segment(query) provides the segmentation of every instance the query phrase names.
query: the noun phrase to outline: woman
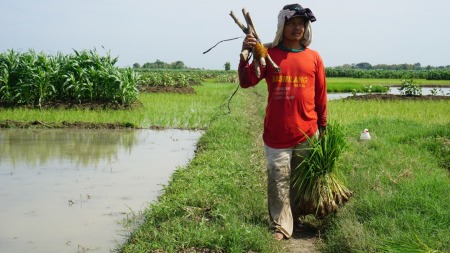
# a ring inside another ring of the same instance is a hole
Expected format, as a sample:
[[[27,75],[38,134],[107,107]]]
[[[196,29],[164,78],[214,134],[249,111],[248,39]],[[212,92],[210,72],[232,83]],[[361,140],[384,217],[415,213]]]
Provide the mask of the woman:
[[[312,12],[298,4],[291,4],[283,7],[278,16],[277,32],[273,41],[269,46],[268,53],[274,62],[281,68],[280,72],[269,65],[260,69],[261,74],[258,78],[253,65],[242,59],[239,64],[239,70],[240,87],[247,88],[255,86],[264,78],[268,86],[268,101],[264,123],[264,129],[263,136],[265,153],[267,161],[268,191],[268,203],[271,225],[274,229],[276,239],[289,239],[292,235],[294,227],[298,221],[298,215],[296,215],[290,191],[290,181],[291,169],[295,169],[300,162],[308,143],[307,138],[319,135],[323,136],[326,128],[327,108],[326,82],[325,71],[322,59],[317,52],[308,48],[312,39],[311,23],[316,20]],[[244,39],[242,50],[247,49],[251,51],[258,41],[249,33]]]

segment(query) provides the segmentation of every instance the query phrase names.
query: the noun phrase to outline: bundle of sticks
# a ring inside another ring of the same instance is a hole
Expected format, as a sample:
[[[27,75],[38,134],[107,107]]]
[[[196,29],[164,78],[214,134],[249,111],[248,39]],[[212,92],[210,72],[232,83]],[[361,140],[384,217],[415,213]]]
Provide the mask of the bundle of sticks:
[[[236,23],[246,35],[251,34],[258,40],[257,44],[253,48],[251,53],[253,54],[253,60],[256,74],[259,79],[261,75],[260,66],[265,68],[267,62],[278,72],[280,72],[280,68],[271,58],[267,51],[267,49],[262,43],[256,31],[255,27],[248,11],[243,7],[242,12],[244,17],[247,24],[246,28],[239,19],[235,15],[231,10],[230,15]],[[250,58],[250,53],[249,49],[245,49],[241,52],[240,56],[242,60],[246,61]]]

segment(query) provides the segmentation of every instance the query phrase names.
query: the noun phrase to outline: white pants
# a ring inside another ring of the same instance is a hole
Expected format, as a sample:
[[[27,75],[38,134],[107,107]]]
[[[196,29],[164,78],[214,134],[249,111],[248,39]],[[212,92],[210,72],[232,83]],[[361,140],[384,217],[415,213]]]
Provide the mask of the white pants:
[[[291,206],[293,197],[290,189],[291,169],[295,169],[298,165],[308,153],[309,142],[306,141],[289,148],[277,149],[272,148],[266,145],[264,146],[267,162],[268,196],[268,206],[271,225],[275,230],[275,231],[283,233],[288,238],[290,238],[293,232],[294,219],[299,218],[294,214],[295,210]],[[315,136],[318,137],[318,131]]]

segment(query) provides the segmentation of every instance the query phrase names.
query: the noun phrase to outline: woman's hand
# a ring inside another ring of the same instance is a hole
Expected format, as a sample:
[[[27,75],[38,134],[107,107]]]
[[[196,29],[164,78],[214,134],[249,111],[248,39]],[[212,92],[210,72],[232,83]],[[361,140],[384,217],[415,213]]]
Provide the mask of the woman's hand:
[[[257,39],[251,34],[247,34],[243,42],[242,49],[242,51],[246,49],[247,49],[251,51],[254,46],[256,45],[257,41]]]
[[[319,126],[319,138],[321,139],[325,136],[326,132],[326,126]]]

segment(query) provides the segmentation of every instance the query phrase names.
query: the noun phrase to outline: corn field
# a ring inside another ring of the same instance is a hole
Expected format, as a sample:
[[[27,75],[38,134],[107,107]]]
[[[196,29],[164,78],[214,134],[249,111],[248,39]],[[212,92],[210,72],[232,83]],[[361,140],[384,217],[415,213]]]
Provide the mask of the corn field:
[[[170,86],[179,87],[185,87],[193,85],[199,85],[203,80],[202,73],[198,72],[191,72],[193,73],[182,71],[147,71],[142,74],[142,77],[139,83],[140,86],[162,86],[166,87]]]
[[[137,83],[140,77],[131,68],[121,69],[114,66],[119,58],[112,58],[109,53],[105,56],[99,56],[95,50],[74,51],[74,54],[65,55],[58,53],[54,56],[36,52],[32,50],[22,53],[13,50],[9,50],[0,54],[0,103],[15,105],[31,105],[40,106],[48,102],[59,101],[83,103],[84,102],[106,102],[122,104],[129,104],[137,100]]]
[[[198,85],[205,81],[213,82],[218,83],[238,83],[238,78],[237,71],[209,70],[181,70],[159,69],[135,69],[142,77],[139,82],[139,86],[165,86],[184,87],[192,85]]]

